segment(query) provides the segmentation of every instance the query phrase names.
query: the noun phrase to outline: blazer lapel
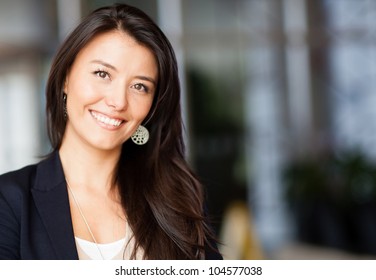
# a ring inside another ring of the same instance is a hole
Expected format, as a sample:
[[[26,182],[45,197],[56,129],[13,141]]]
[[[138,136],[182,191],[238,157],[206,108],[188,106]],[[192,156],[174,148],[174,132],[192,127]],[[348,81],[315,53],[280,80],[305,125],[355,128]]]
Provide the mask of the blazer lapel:
[[[73,230],[69,205],[69,200],[67,191],[65,178],[58,152],[54,152],[49,158],[41,162],[38,166],[35,183],[31,191],[39,213],[47,231],[57,258],[58,259],[78,259]]]

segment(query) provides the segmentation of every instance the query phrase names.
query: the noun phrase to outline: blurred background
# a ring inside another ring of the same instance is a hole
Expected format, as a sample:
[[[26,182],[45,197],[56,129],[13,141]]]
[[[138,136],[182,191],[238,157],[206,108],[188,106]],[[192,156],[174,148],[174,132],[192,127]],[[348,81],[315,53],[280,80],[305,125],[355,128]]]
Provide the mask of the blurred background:
[[[127,1],[83,0],[0,0],[0,174],[38,161],[50,148],[45,129],[45,105],[44,88],[52,57],[60,43],[79,21],[93,9],[116,2],[128,3],[144,10],[156,21],[172,42],[178,57],[183,94],[182,99],[189,161],[206,186],[209,212],[215,229],[221,242],[221,250],[226,259],[376,259],[376,0],[139,0]]]

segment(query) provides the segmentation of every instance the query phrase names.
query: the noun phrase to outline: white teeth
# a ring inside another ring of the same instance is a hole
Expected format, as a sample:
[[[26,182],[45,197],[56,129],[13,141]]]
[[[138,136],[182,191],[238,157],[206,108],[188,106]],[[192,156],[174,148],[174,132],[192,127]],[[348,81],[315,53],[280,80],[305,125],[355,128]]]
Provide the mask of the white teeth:
[[[107,125],[111,125],[117,127],[123,122],[120,120],[114,119],[101,115],[98,114],[92,111],[91,112],[92,116],[97,120]]]

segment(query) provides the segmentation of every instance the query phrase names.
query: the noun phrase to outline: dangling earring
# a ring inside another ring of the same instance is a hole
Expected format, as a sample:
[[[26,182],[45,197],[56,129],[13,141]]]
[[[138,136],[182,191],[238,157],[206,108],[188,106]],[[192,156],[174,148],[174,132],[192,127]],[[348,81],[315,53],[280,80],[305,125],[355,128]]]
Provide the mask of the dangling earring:
[[[63,106],[64,114],[64,120],[67,120],[68,116],[67,111],[67,96],[64,92],[63,95],[63,104],[64,108]]]
[[[144,126],[140,125],[131,137],[132,141],[136,144],[139,145],[143,145],[147,143],[149,139],[149,132]]]

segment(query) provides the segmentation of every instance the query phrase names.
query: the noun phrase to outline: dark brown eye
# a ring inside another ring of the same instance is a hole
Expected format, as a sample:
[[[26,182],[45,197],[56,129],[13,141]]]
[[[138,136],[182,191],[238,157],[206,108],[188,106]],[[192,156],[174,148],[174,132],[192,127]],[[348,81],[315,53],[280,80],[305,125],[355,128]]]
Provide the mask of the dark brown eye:
[[[148,88],[143,84],[142,83],[138,83],[136,84],[132,87],[139,91],[142,91],[147,93],[148,92]]]
[[[109,76],[108,72],[99,70],[94,72],[94,73],[96,73],[94,74],[103,79],[109,78]]]

